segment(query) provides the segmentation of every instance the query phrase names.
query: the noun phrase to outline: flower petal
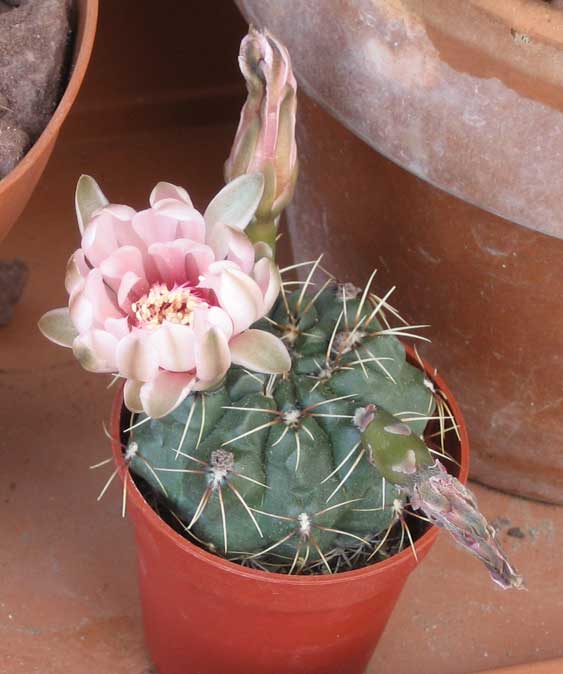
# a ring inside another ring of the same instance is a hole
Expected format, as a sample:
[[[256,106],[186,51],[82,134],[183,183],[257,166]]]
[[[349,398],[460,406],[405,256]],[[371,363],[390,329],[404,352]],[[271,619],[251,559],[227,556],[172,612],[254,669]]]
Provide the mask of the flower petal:
[[[104,329],[108,332],[114,336],[119,340],[125,337],[129,332],[129,322],[127,316],[119,319],[111,318],[106,319],[104,323]]]
[[[227,243],[228,248],[227,259],[236,263],[241,268],[243,272],[248,273],[252,270],[255,259],[255,252],[254,247],[251,241],[242,231],[227,225],[228,238]]]
[[[225,374],[231,364],[231,360],[228,341],[220,328],[213,326],[202,333],[196,329],[195,355],[196,371],[198,379],[206,381],[214,380]]]
[[[132,412],[140,413],[144,411],[142,402],[140,396],[140,392],[143,382],[136,381],[131,379],[127,379],[124,388],[124,402],[126,407]]]
[[[233,333],[233,323],[229,316],[224,310],[219,307],[209,307],[206,315],[206,319],[209,324],[218,327],[224,334],[228,341]]]
[[[140,397],[145,413],[152,418],[156,419],[165,416],[174,410],[188,395],[196,378],[193,374],[177,373],[172,373],[164,371],[160,371],[154,380],[143,385],[140,390]]]
[[[181,201],[191,207],[192,206],[192,202],[187,191],[181,187],[165,181],[160,181],[152,190],[149,200],[151,207],[153,207],[159,202],[165,199],[172,199]]]
[[[237,269],[227,268],[222,271],[218,287],[214,288],[220,304],[232,319],[235,333],[239,333],[246,329],[264,314],[263,307],[263,297],[259,287],[253,279]]]
[[[254,265],[253,275],[263,295],[264,301],[264,313],[269,312],[279,295],[281,287],[281,279],[278,267],[269,257],[263,257]]]
[[[135,232],[143,241],[148,246],[153,243],[160,242],[167,242],[175,240],[177,229],[177,220],[160,214],[151,209],[147,209],[136,213],[132,221],[132,227]]]
[[[88,224],[84,231],[81,244],[82,248],[87,259],[92,266],[97,266],[114,251],[118,248],[118,244],[114,227],[114,221],[111,215],[104,213],[100,213]]]
[[[192,327],[185,325],[164,321],[156,333],[155,336],[159,353],[160,367],[166,370],[177,372],[186,372],[192,370],[195,366],[195,336]]]
[[[90,270],[86,262],[84,253],[82,249],[78,249],[70,257],[67,264],[65,279],[65,287],[69,295],[82,283]]]
[[[109,203],[96,181],[91,176],[85,175],[81,175],[77,183],[75,194],[75,206],[79,229],[82,235],[95,212]]]
[[[133,272],[126,272],[122,279],[117,292],[117,300],[120,307],[123,311],[129,315],[132,315],[132,303],[148,291],[149,285],[145,279],[140,278]]]
[[[141,331],[131,333],[120,341],[117,348],[117,365],[120,373],[125,377],[145,382],[149,381],[157,376],[159,365],[159,356],[153,335],[147,334]]]
[[[69,300],[69,315],[78,333],[83,333],[89,330],[92,326],[94,322],[94,307],[92,303],[85,295],[82,289],[73,292]]]
[[[114,372],[116,368],[115,354],[118,343],[117,339],[112,335],[102,330],[95,329],[83,335],[79,335],[73,342],[73,354],[85,370],[98,373],[109,372]]]
[[[52,309],[44,314],[38,322],[38,326],[43,335],[53,342],[59,345],[70,348],[78,333],[70,317],[68,307]]]
[[[282,341],[271,333],[255,329],[250,329],[236,336],[230,341],[229,346],[233,363],[258,372],[269,374],[280,374],[288,371],[291,367],[291,359],[287,350]]]
[[[96,268],[90,271],[85,281],[84,288],[79,292],[92,304],[94,319],[98,324],[102,325],[108,317],[121,318],[123,315],[116,305],[116,296],[104,282],[100,269]]]
[[[217,223],[227,224],[242,230],[246,228],[257,208],[264,190],[264,177],[259,173],[242,175],[228,183],[211,201],[204,214],[205,223],[212,230]]]
[[[128,272],[132,272],[141,279],[145,279],[145,271],[143,263],[143,257],[138,248],[128,245],[117,249],[100,264],[100,269],[105,278],[109,281],[113,288],[117,290],[124,275]]]

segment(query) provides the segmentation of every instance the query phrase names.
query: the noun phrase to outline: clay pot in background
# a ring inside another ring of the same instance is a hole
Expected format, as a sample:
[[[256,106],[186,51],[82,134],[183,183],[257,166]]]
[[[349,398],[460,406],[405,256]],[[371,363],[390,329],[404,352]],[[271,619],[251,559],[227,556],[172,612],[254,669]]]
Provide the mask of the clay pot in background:
[[[65,92],[49,122],[31,149],[12,171],[0,182],[0,242],[6,235],[25,207],[44,169],[53,149],[61,127],[73,104],[83,80],[93,47],[98,11],[98,0],[76,0],[74,15],[73,53],[71,60],[71,72]]]
[[[379,267],[378,290],[397,284],[395,302],[412,322],[431,324],[434,343],[425,350],[458,392],[474,444],[472,475],[485,483],[522,495],[563,503],[563,273],[563,200],[561,194],[563,147],[563,11],[558,3],[493,0],[403,0],[289,0],[282,6],[272,0],[238,0],[246,18],[275,32],[290,48],[301,91],[298,131],[301,167],[296,197],[287,217],[294,251],[298,259],[310,259],[325,251],[325,264],[341,279],[362,283],[374,267]]]
[[[135,529],[143,619],[148,650],[160,674],[251,674],[362,674],[365,669],[407,579],[417,563],[409,547],[386,560],[358,570],[339,573],[332,576],[290,576],[253,570],[222,559],[194,545],[171,529],[148,504],[135,485],[124,463],[120,430],[129,425],[129,413],[124,411],[121,389],[114,399],[111,422],[112,450],[122,480],[127,480],[127,510]],[[469,445],[466,427],[455,399],[441,378],[433,376],[433,370],[425,363],[425,372],[446,395],[459,428],[461,441],[447,447],[460,464],[458,478],[466,483],[468,473]],[[418,561],[423,561],[439,531],[432,525],[415,543]]]

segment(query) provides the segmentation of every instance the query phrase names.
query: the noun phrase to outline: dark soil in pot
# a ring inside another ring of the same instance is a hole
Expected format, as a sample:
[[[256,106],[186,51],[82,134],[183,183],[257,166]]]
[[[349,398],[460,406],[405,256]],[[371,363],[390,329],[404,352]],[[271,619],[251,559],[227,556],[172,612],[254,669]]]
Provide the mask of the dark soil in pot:
[[[6,176],[20,161],[44,129],[56,107],[63,91],[67,73],[70,48],[71,0],[0,0],[0,179]]]

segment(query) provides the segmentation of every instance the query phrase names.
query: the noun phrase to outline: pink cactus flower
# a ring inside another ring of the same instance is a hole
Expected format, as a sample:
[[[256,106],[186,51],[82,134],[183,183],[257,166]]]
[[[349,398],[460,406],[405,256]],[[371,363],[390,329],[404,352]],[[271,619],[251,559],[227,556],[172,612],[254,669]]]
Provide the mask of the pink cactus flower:
[[[50,310],[40,321],[39,327],[50,340],[71,348],[82,366],[89,371],[116,374],[125,379],[125,403],[130,410],[158,418],[170,412],[193,390],[204,390],[218,385],[232,363],[265,373],[282,373],[290,368],[290,359],[284,344],[272,334],[250,327],[270,310],[280,291],[279,271],[269,256],[260,256],[244,232],[263,194],[263,177],[256,174],[242,176],[228,184],[211,202],[203,215],[195,209],[185,189],[161,181],[150,194],[150,208],[138,212],[127,206],[109,204],[94,180],[84,175],[77,186],[77,213],[82,235],[81,247],[70,257],[65,283],[69,296],[68,308]]]

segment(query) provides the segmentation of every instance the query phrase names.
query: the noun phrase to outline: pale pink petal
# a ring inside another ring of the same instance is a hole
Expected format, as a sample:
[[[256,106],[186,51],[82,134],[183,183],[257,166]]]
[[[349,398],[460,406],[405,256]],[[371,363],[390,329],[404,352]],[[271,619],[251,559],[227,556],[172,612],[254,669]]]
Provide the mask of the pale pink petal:
[[[221,274],[218,286],[215,290],[221,307],[228,313],[233,322],[235,334],[243,331],[263,315],[263,298],[260,288],[254,280],[237,269],[225,269]]]
[[[226,373],[231,363],[229,344],[222,330],[217,327],[211,327],[200,334],[198,330],[195,346],[195,357],[197,378],[206,381],[215,380]]]
[[[208,307],[205,319],[208,324],[217,327],[224,333],[228,341],[231,337],[234,329],[232,321],[228,314],[224,310],[219,307]]]
[[[151,244],[148,250],[158,270],[161,281],[171,286],[175,284],[180,285],[184,284],[187,280],[186,275],[186,266],[185,261],[187,253],[197,244],[185,239],[176,239],[178,240],[163,243],[159,242]]]
[[[131,305],[149,290],[149,284],[144,278],[140,278],[133,272],[126,272],[122,279],[117,292],[117,299],[119,307],[130,316],[132,312]]]
[[[101,209],[98,213],[107,213],[115,218],[120,221],[131,221],[136,213],[134,209],[126,205],[116,204],[109,204]]]
[[[264,257],[259,260],[254,267],[253,274],[255,280],[259,286],[264,298],[264,313],[269,312],[279,295],[281,284],[281,280],[278,267],[270,258]]]
[[[125,381],[124,392],[124,401],[125,405],[131,412],[140,413],[144,411],[142,402],[140,396],[140,390],[144,383],[130,379]]]
[[[197,244],[192,247],[186,255],[185,262],[185,266],[186,280],[193,285],[197,285],[201,275],[205,274],[215,259],[213,252],[210,247],[204,244]]]
[[[117,364],[119,371],[124,377],[146,382],[151,380],[157,375],[159,367],[159,355],[154,336],[141,331],[131,333],[119,342],[117,349]]]
[[[138,212],[134,217],[132,223],[133,230],[137,233],[147,246],[157,242],[167,242],[172,241],[176,238],[177,228],[177,220],[158,214],[151,209]]]
[[[126,273],[133,272],[138,278],[145,279],[145,272],[142,255],[138,248],[129,245],[119,248],[103,261],[100,266],[100,270],[111,287],[116,291],[118,290],[122,279]]]
[[[84,231],[81,246],[87,259],[92,266],[97,266],[117,248],[118,244],[114,228],[114,220],[108,213],[102,213],[93,219]]]
[[[191,326],[183,325],[164,321],[156,333],[155,337],[160,356],[160,367],[166,370],[177,372],[184,372],[192,370],[195,366],[195,339],[194,332]]]
[[[281,374],[287,372],[291,366],[291,359],[285,346],[281,340],[269,332],[254,329],[250,329],[236,336],[230,341],[229,346],[233,363],[254,371],[269,374]]]
[[[84,288],[81,292],[91,303],[94,311],[94,319],[99,325],[103,325],[104,321],[109,317],[120,318],[123,316],[116,303],[117,297],[104,282],[100,269],[94,268],[88,275],[85,281]]]
[[[104,330],[98,329],[94,329],[84,335],[81,335],[82,343],[88,347],[94,355],[99,364],[99,367],[103,367],[104,371],[115,371],[117,367],[116,356],[116,352],[119,341],[115,336]]]
[[[117,319],[115,318],[108,318],[104,323],[104,328],[107,332],[111,334],[119,340],[125,337],[130,331],[128,318],[126,317]]]
[[[153,207],[159,202],[166,199],[178,200],[191,207],[192,206],[192,202],[187,191],[183,188],[168,182],[160,181],[152,190],[149,200],[151,207]]]
[[[104,331],[95,329],[85,334],[78,336],[73,343],[73,354],[85,370],[98,373],[103,372],[107,373],[114,372],[116,368],[115,353],[117,341],[113,336]]]
[[[232,227],[226,227],[228,236],[227,243],[228,248],[227,255],[227,259],[236,263],[244,273],[249,273],[253,267],[255,259],[255,251],[253,245],[248,237],[242,231]]]
[[[219,223],[230,225],[243,230],[251,220],[260,202],[264,188],[264,179],[261,173],[241,175],[230,182],[212,199],[205,212],[204,217],[210,231]]]
[[[83,333],[91,329],[94,323],[94,308],[92,303],[84,294],[83,290],[74,291],[69,300],[69,315],[78,333]]]
[[[173,373],[164,371],[160,371],[155,379],[143,385],[140,390],[140,397],[145,413],[152,418],[156,419],[165,416],[174,410],[189,394],[194,382],[195,378],[194,374],[178,373]]]
[[[183,238],[187,238],[200,243],[205,243],[206,231],[205,222],[202,215],[196,210],[192,209],[190,213],[186,212],[182,218],[178,212],[177,217],[179,221],[178,230],[178,235]]]
[[[43,315],[39,321],[38,326],[43,335],[56,344],[66,347],[72,347],[73,342],[77,335],[77,331],[70,317],[68,307],[64,307],[51,310]]]
[[[70,257],[67,264],[65,280],[65,287],[69,295],[81,284],[88,273],[90,269],[87,264],[82,249],[78,249]]]

